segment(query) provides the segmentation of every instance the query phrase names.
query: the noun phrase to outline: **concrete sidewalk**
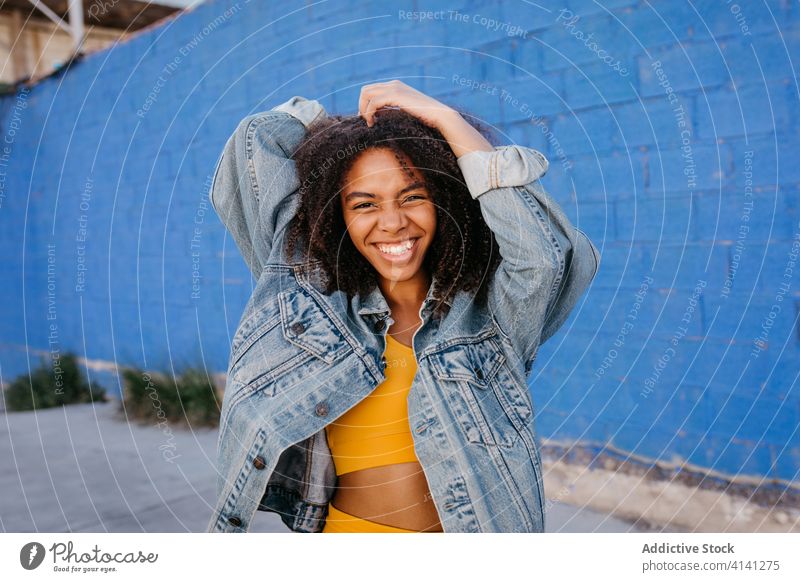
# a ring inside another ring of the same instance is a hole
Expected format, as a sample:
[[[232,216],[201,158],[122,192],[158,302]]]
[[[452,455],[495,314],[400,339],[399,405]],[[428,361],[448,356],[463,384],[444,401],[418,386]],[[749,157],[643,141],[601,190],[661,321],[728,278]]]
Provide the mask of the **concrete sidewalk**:
[[[36,412],[0,413],[0,491],[0,532],[203,532],[211,515],[216,476],[215,467],[216,429],[187,430],[172,426],[166,432],[157,426],[128,422],[118,414],[118,400],[106,403],[73,405]],[[580,509],[561,503],[554,503],[547,513],[548,532],[621,532],[642,530],[627,522],[586,509]],[[276,513],[257,512],[251,532],[289,532]]]

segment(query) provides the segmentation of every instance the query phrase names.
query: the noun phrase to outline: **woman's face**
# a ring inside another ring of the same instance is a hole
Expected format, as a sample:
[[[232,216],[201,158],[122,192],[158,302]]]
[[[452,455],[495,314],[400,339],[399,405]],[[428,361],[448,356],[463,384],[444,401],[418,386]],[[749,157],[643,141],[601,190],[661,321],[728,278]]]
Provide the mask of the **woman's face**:
[[[410,279],[420,270],[426,252],[435,234],[437,222],[432,196],[425,187],[423,177],[413,166],[409,158],[404,159],[416,178],[411,178],[396,159],[393,151],[385,148],[371,148],[359,155],[344,178],[344,185],[340,195],[345,223],[350,237],[356,247],[383,278],[397,282]]]

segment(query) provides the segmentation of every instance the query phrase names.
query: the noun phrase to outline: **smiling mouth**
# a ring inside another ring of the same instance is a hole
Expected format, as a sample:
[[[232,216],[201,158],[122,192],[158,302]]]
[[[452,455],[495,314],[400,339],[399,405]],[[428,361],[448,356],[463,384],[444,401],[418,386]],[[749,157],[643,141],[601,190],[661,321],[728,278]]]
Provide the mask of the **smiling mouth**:
[[[403,262],[409,260],[414,254],[418,246],[419,237],[411,240],[411,246],[399,244],[395,245],[385,245],[381,243],[373,243],[378,252],[379,255],[386,260],[392,262]]]

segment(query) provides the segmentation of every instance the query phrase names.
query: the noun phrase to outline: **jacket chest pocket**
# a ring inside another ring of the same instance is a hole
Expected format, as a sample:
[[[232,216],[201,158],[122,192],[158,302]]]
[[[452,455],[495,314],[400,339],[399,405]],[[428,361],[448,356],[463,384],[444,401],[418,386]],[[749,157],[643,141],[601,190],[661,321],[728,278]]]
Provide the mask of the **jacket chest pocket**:
[[[486,446],[512,447],[520,437],[520,431],[525,429],[532,416],[532,409],[529,394],[516,381],[508,368],[507,360],[500,348],[490,337],[479,342],[458,344],[430,356],[434,373],[441,382],[442,389],[453,414],[468,441]]]
[[[237,400],[255,392],[272,397],[278,392],[307,384],[310,377],[317,383],[324,381],[326,371],[353,350],[340,331],[313,298],[298,289],[277,293],[277,310],[260,318],[251,318],[246,326],[249,334],[237,334],[229,374],[233,388],[237,393]]]

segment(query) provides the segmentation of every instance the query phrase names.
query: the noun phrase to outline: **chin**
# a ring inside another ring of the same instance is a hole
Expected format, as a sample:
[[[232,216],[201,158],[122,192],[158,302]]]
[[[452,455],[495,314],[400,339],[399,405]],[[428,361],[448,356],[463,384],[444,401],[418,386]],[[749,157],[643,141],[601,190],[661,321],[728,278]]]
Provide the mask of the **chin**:
[[[410,271],[406,272],[404,271],[400,272],[386,273],[380,270],[376,269],[377,272],[385,279],[396,283],[405,281],[413,278],[419,270],[417,269]]]
[[[422,269],[422,264],[412,264],[399,267],[387,267],[384,265],[376,265],[373,261],[369,261],[373,269],[379,276],[388,281],[391,281],[396,283],[406,281],[414,278]]]

